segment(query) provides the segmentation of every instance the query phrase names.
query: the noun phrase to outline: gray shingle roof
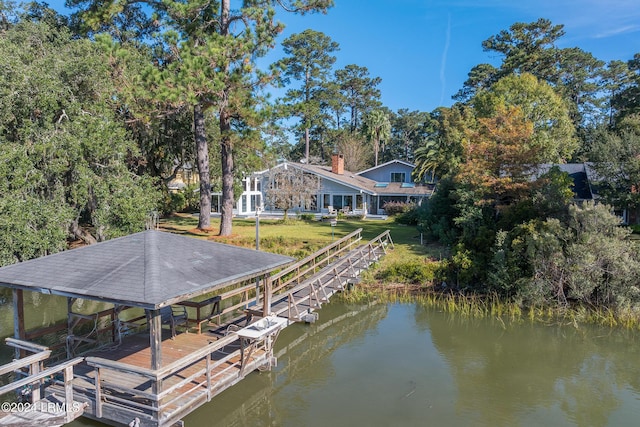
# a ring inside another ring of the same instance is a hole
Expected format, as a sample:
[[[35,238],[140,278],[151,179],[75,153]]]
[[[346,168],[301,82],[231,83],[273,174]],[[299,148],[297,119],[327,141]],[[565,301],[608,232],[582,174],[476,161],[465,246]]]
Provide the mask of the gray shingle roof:
[[[268,272],[291,262],[292,258],[264,252],[191,238],[169,233],[149,230],[89,246],[78,248],[0,268],[0,286],[25,289],[45,293],[89,299],[149,308],[157,308],[213,291],[224,286]]]
[[[400,183],[387,183],[387,187],[376,187],[377,182],[373,180],[352,172],[345,170],[343,175],[333,174],[331,166],[310,165],[298,163],[288,162],[287,164],[322,177],[342,184],[371,195],[405,195],[409,196],[414,195],[419,196],[430,195],[433,193],[434,185],[425,185],[419,184],[409,188],[402,188]]]

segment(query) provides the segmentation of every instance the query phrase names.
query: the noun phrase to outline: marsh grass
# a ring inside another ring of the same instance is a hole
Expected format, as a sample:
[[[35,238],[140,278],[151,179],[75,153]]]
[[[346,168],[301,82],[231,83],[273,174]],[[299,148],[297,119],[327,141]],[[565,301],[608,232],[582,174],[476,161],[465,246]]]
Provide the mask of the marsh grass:
[[[570,325],[578,329],[585,324],[633,330],[640,330],[640,323],[638,313],[633,310],[618,312],[608,308],[597,308],[582,306],[567,307],[560,309],[550,306],[540,306],[522,307],[519,303],[504,301],[496,295],[467,295],[435,292],[424,287],[400,286],[377,286],[364,286],[356,288],[351,291],[340,294],[341,300],[351,303],[361,303],[375,301],[385,303],[415,303],[447,313],[471,319],[494,319],[500,321],[503,325],[526,322],[534,323]]]

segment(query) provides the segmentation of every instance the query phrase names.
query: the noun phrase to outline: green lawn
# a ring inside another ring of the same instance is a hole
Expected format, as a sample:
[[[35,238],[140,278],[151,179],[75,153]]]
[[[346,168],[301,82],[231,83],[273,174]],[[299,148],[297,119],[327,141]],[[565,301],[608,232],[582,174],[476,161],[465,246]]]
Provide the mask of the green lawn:
[[[301,258],[342,237],[359,228],[363,228],[362,235],[364,240],[369,240],[389,229],[396,249],[389,254],[384,263],[411,258],[422,258],[429,257],[435,259],[442,258],[445,254],[442,248],[420,245],[420,237],[415,227],[398,224],[391,219],[385,220],[371,220],[349,219],[339,220],[333,231],[330,223],[317,221],[290,220],[284,224],[281,220],[260,219],[260,249]],[[219,228],[219,219],[211,218],[212,233],[206,234],[196,231],[197,218],[190,215],[181,214],[164,219],[160,221],[160,228],[170,231],[201,238],[206,238],[225,243],[248,247],[255,247],[255,219],[233,219],[233,236],[223,238],[216,235]]]

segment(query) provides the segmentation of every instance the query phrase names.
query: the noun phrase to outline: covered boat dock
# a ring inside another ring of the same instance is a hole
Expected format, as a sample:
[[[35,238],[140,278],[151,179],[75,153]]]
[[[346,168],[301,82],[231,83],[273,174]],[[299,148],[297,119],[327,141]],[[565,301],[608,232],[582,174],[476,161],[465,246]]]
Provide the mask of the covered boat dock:
[[[212,398],[213,384],[223,389],[235,383],[252,370],[272,364],[272,346],[280,328],[246,341],[251,351],[237,348],[239,337],[200,333],[201,325],[226,311],[229,318],[255,302],[269,274],[294,261],[289,257],[152,230],[0,268],[0,286],[12,288],[14,315],[14,345],[17,359],[51,351],[28,342],[35,335],[25,330],[24,290],[59,296],[67,298],[66,336],[62,358],[69,360],[81,353],[85,360],[74,365],[71,400],[84,404],[84,415],[111,424],[137,423],[141,426],[179,425],[181,417]],[[63,382],[54,376],[40,380],[43,396],[65,394]],[[104,302],[107,308],[98,313],[82,313],[74,304],[80,299]],[[42,363],[33,365],[25,375],[36,375]],[[223,294],[227,296],[227,307],[220,307]],[[197,332],[176,334],[176,329],[193,330]],[[0,424],[10,425],[6,418],[0,418]]]

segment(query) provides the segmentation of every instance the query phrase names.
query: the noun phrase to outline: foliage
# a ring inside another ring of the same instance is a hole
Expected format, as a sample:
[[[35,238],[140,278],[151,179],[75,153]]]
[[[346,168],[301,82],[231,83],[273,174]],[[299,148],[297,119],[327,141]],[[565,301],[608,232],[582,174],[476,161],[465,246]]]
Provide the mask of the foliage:
[[[633,116],[628,116],[620,124],[620,129],[616,131],[611,131],[601,128],[596,131],[591,149],[590,156],[594,161],[593,167],[597,173],[598,181],[598,192],[604,199],[608,203],[619,209],[637,209],[640,205],[640,162],[640,126],[636,127],[633,123],[640,123],[640,118]]]
[[[392,216],[398,215],[407,212],[413,208],[414,204],[410,203],[402,202],[389,201],[384,204],[383,207],[387,215]]]
[[[301,220],[306,221],[315,221],[315,214],[311,213],[301,213],[296,216]]]
[[[374,277],[386,283],[396,283],[415,284],[425,286],[432,285],[439,265],[437,262],[432,262],[421,260],[408,260],[393,263],[377,271]]]
[[[352,133],[361,128],[362,116],[376,108],[381,106],[380,98],[381,93],[377,86],[382,82],[381,77],[369,77],[369,70],[365,67],[359,66],[355,64],[349,64],[342,69],[336,70],[334,74],[335,82],[340,92],[341,97],[337,98],[337,101],[343,100],[342,104],[348,106],[349,110],[349,117],[348,121],[350,133]],[[337,107],[333,106],[333,109],[337,111]]]
[[[164,213],[167,214],[171,214],[179,212],[197,212],[199,208],[199,197],[197,185],[191,184],[175,192],[170,192],[165,202]]]
[[[499,80],[488,90],[481,91],[472,100],[477,115],[481,118],[498,118],[506,111],[517,109],[521,111],[522,118],[532,124],[532,134],[525,141],[525,145],[534,156],[530,158],[530,163],[554,163],[563,162],[569,159],[578,146],[575,136],[575,129],[569,116],[565,101],[547,84],[539,80],[530,73],[520,75],[509,75]]]
[[[344,168],[348,171],[361,171],[367,169],[369,163],[368,159],[371,158],[371,149],[365,142],[364,138],[358,134],[351,133],[345,129],[339,129],[341,130],[331,132],[330,135],[335,142],[335,151],[344,155]]]
[[[414,162],[414,153],[418,147],[425,143],[429,131],[432,125],[432,118],[428,113],[417,111],[410,111],[407,109],[401,109],[391,117],[391,136],[383,152],[381,161],[385,162],[400,159],[409,162]]]
[[[320,95],[327,81],[328,75],[336,57],[330,54],[339,49],[339,45],[323,33],[309,29],[293,35],[283,41],[283,50],[287,56],[274,65],[282,71],[282,81],[287,84],[292,79],[301,82],[300,88],[289,89],[282,100],[283,104],[282,109],[285,117],[298,117],[300,121],[300,127],[304,133],[305,145],[305,161],[309,163],[310,141],[310,127],[317,125],[317,121],[321,118],[320,111]]]
[[[150,179],[135,173],[139,151],[113,113],[112,105],[115,88],[107,67],[107,60],[91,42],[85,39],[75,39],[64,29],[53,28],[44,23],[35,23],[22,20],[6,31],[0,41],[0,67],[9,71],[0,75],[0,126],[1,156],[9,162],[0,167],[3,204],[10,215],[3,220],[8,241],[17,240],[15,234],[19,227],[30,236],[10,249],[13,253],[11,260],[5,256],[4,262],[16,261],[62,249],[67,235],[90,243],[144,229],[148,213],[156,208],[157,194]]]
[[[422,215],[421,211],[425,209],[422,205],[410,204],[410,206],[401,213],[397,214],[394,218],[397,223],[407,225],[413,226],[417,226],[419,222]]]
[[[414,180],[434,180],[435,177],[442,178],[454,175],[463,160],[463,150],[468,132],[476,127],[476,121],[472,109],[460,104],[448,108],[441,107],[432,112],[426,137],[423,143],[416,148],[414,155],[416,166],[413,172]]]
[[[517,227],[508,238],[503,236],[500,243],[507,265],[511,270],[510,275],[503,272],[500,290],[508,295],[516,295],[524,301],[537,304],[553,302],[565,306],[572,300],[614,309],[624,309],[640,300],[640,291],[637,287],[640,258],[637,247],[627,239],[629,230],[619,227],[620,220],[610,212],[609,207],[586,202],[583,206],[570,205],[565,223],[555,219],[530,222]],[[510,281],[518,286],[514,287],[503,286]],[[494,263],[493,274],[501,274]],[[494,249],[494,256],[499,254]]]
[[[454,204],[454,199],[455,183],[449,179],[444,179],[440,181],[436,191],[425,203],[424,210],[422,210],[418,228],[429,239],[440,242],[444,245],[451,246],[457,240],[460,231],[453,221],[457,217],[458,212]]]
[[[384,111],[378,109],[372,111],[365,116],[363,127],[364,135],[373,143],[374,155],[374,165],[377,166],[380,148],[380,143],[386,141],[390,138],[391,126],[390,121],[387,115]]]

